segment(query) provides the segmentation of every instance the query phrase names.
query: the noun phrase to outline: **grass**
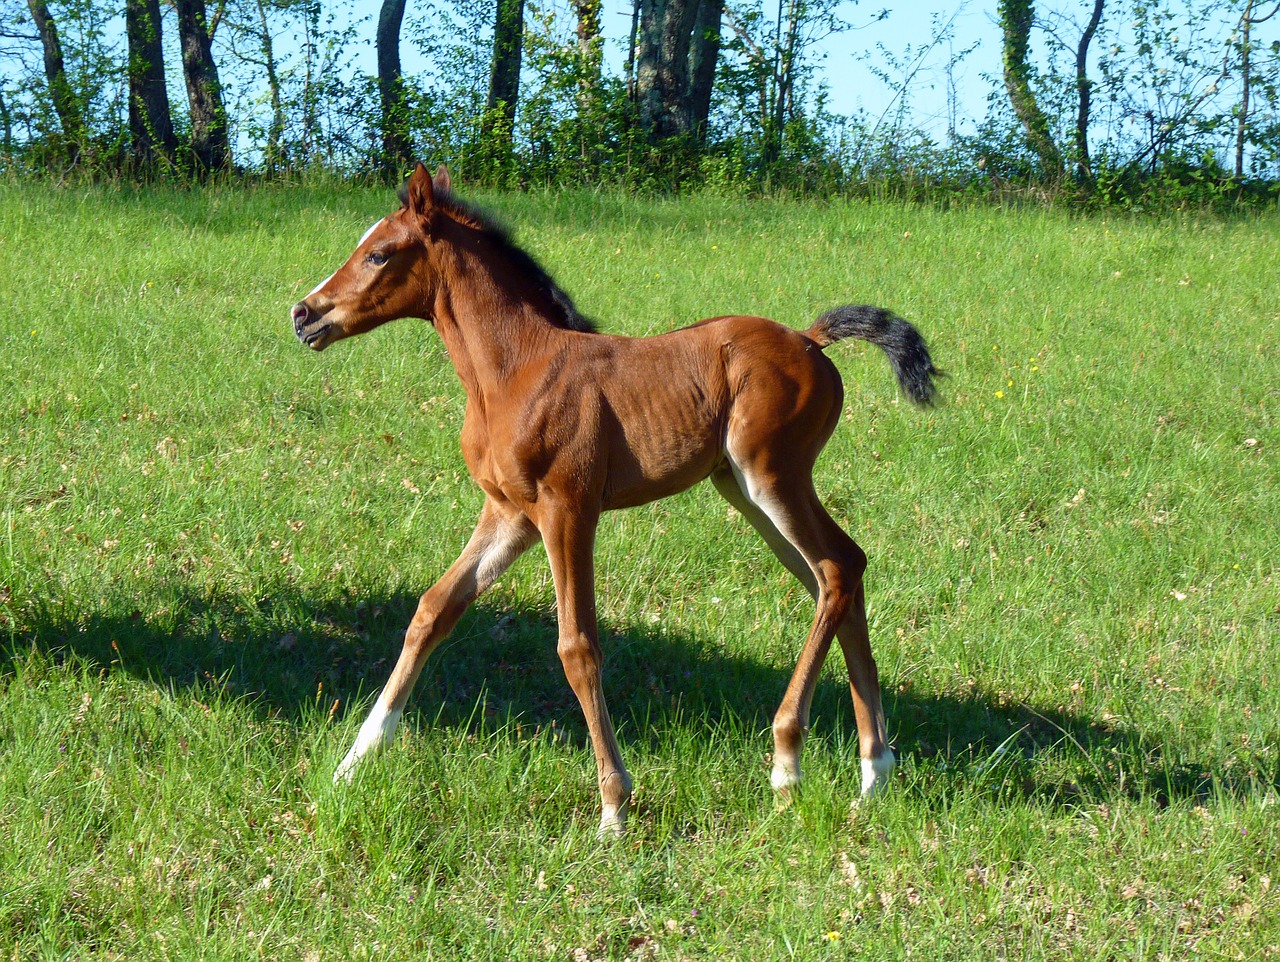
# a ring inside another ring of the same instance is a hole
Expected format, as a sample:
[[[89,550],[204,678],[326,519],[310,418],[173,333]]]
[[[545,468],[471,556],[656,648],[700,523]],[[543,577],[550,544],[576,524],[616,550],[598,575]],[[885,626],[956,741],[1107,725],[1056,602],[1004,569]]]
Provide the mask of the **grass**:
[[[883,358],[854,342],[830,350],[845,375],[847,415],[819,465],[818,489],[870,556],[869,615],[902,777],[874,805],[849,811],[858,783],[856,736],[838,654],[819,685],[800,801],[777,812],[768,793],[768,724],[811,614],[806,598],[710,487],[605,519],[598,549],[598,591],[612,710],[638,791],[629,837],[598,844],[594,768],[577,707],[556,663],[551,585],[545,559],[533,550],[470,613],[424,672],[396,747],[344,789],[329,780],[391,664],[417,597],[461,550],[481,503],[457,453],[462,394],[441,345],[427,325],[407,320],[313,357],[292,339],[287,307],[344,259],[363,229],[393,202],[386,192],[273,189],[201,193],[47,189],[6,182],[0,197],[0,863],[0,959],[474,958],[478,959],[1259,958],[1279,955],[1280,603],[1276,562],[1280,220],[1274,212],[1229,221],[1190,214],[1096,218],[1045,210],[685,200],[570,194],[484,197],[606,330],[646,334],[726,311],[756,312],[802,327],[824,308],[852,301],[889,305],[918,323],[949,374],[942,406],[923,412],[900,402]]]

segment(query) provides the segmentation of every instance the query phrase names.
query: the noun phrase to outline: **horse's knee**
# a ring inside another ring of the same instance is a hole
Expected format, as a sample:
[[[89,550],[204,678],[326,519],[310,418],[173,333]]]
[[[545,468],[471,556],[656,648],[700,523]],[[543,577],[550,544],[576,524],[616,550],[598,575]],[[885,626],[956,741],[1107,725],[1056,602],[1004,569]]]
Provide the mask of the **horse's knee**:
[[[563,668],[571,686],[577,689],[579,685],[599,679],[601,671],[601,659],[598,644],[588,636],[581,634],[570,634],[559,637],[557,649]]]
[[[868,563],[866,554],[851,540],[848,545],[838,552],[833,552],[830,557],[818,565],[819,581],[819,589],[829,602],[844,610],[857,594],[862,584],[862,579]]]
[[[431,650],[437,629],[438,618],[435,613],[425,608],[419,608],[405,631],[403,646],[406,653],[415,658]]]

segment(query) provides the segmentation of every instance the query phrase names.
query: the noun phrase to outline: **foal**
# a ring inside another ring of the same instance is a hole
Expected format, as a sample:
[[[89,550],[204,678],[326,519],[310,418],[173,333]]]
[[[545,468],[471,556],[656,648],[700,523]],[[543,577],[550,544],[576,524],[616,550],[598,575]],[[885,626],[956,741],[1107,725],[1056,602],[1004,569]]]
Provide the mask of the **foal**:
[[[816,599],[817,614],[773,723],[773,788],[784,795],[801,780],[800,755],[817,677],[834,637],[846,660],[858,727],[863,796],[879,788],[894,767],[867,630],[863,582],[866,556],[822,507],[811,480],[815,460],[841,416],[843,389],[837,369],[821,351],[842,337],[862,338],[884,349],[905,392],[918,404],[933,400],[935,371],[920,333],[887,310],[864,306],[836,307],[803,333],[751,315],[719,317],[648,339],[599,334],[544,271],[497,227],[452,196],[449,173],[441,166],[434,178],[419,164],[402,194],[403,206],[370,228],[345,264],[292,308],[295,335],[314,350],[402,317],[426,317],[441,335],[467,396],[460,446],[468,469],[487,496],[474,532],[459,558],[421,598],[392,674],[334,779],[350,779],[360,759],[391,738],[425,661],[470,605],[519,555],[541,539],[554,575],[561,663],[584,712],[596,758],[602,806],[601,834],[622,832],[633,786],[621,756],[603,693],[594,590],[593,547],[599,517],[604,510],[635,506],[679,492],[708,477]]]

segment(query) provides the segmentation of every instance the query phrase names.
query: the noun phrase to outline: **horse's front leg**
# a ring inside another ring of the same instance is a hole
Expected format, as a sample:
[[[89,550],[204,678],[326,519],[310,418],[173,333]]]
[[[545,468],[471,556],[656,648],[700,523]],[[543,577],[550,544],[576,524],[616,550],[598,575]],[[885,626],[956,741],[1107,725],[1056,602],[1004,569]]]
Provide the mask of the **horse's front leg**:
[[[406,632],[402,650],[390,678],[361,729],[353,746],[336,770],[334,780],[351,780],[355,768],[362,758],[381,745],[390,743],[410,693],[429,655],[454,627],[473,600],[493,583],[519,555],[537,540],[538,531],[528,518],[508,504],[489,498],[485,503],[473,535],[460,556],[442,577],[422,596],[416,612]]]
[[[542,534],[552,569],[556,594],[559,632],[558,651],[567,677],[584,713],[597,763],[598,782],[602,800],[602,816],[599,828],[599,835],[620,835],[624,830],[631,798],[632,780],[623,762],[604,696],[602,684],[602,657],[598,637],[594,588],[594,544],[598,513],[565,508],[551,512],[541,523]]]

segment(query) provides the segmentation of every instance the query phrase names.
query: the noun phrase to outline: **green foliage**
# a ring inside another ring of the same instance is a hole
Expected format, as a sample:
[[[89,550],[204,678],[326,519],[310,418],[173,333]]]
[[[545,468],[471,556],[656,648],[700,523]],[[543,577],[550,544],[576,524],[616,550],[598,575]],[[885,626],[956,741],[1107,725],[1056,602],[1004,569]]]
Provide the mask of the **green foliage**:
[[[576,34],[571,23],[551,4],[529,3],[525,40],[525,92],[521,103],[516,134],[520,149],[500,176],[487,178],[490,183],[538,185],[577,184],[587,186],[625,183],[632,177],[635,152],[641,149],[642,138],[633,129],[633,112],[622,81],[603,73],[601,59],[602,38],[597,36],[584,43]]]

